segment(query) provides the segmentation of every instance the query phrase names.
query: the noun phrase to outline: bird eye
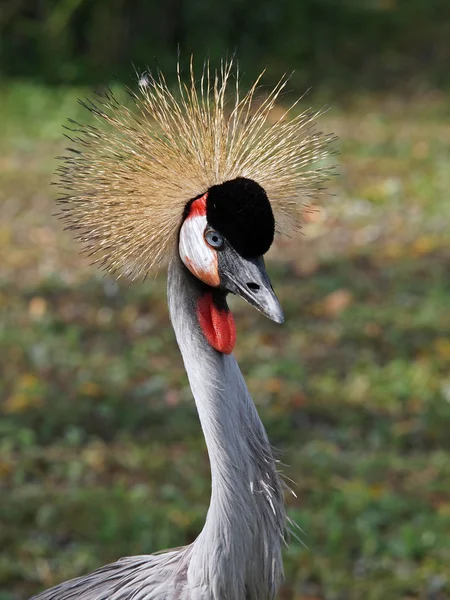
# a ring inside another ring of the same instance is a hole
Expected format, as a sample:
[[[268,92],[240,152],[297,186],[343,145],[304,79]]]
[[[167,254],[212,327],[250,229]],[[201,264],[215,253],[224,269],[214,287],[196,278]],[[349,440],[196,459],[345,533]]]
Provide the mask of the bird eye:
[[[207,229],[204,235],[206,242],[213,248],[217,250],[222,248],[224,243],[224,239],[222,235],[213,229]]]

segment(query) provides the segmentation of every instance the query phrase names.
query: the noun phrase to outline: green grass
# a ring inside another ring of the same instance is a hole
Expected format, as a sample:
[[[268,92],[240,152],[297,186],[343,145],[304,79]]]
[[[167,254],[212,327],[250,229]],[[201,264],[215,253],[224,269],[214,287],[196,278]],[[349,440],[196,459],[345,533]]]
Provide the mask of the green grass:
[[[231,302],[238,327],[236,354],[272,442],[282,452],[285,473],[294,480],[297,497],[288,498],[290,515],[302,527],[304,546],[294,540],[285,555],[286,584],[280,597],[286,600],[443,600],[450,597],[450,250],[448,98],[433,96],[407,102],[397,98],[359,98],[350,106],[337,106],[323,118],[323,128],[340,134],[340,177],[333,182],[329,203],[311,217],[300,240],[279,240],[267,262],[287,318],[284,327],[273,325],[240,301]],[[127,554],[146,553],[192,541],[201,529],[209,501],[209,469],[204,443],[179,353],[167,317],[164,277],[141,285],[115,284],[92,269],[56,220],[49,181],[55,165],[52,157],[61,152],[60,125],[66,115],[78,117],[77,90],[50,90],[17,84],[1,92],[0,115],[5,126],[0,139],[0,358],[0,600],[22,600],[44,588]]]

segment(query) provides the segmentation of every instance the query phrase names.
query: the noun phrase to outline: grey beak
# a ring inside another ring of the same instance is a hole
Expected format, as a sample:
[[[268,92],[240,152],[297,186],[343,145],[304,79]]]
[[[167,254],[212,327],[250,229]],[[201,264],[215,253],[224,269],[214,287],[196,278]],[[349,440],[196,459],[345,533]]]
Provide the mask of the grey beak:
[[[263,257],[259,257],[255,259],[246,259],[240,256],[232,247],[228,246],[225,250],[219,253],[219,269],[221,284],[226,290],[240,296],[270,319],[277,323],[284,323],[284,316],[280,304],[273,290],[270,280],[266,271]]]

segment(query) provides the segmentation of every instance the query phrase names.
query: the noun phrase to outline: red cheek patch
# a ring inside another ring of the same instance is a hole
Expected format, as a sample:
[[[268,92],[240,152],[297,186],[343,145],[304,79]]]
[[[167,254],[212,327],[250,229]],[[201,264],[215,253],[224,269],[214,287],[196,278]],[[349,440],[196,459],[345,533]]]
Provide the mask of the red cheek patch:
[[[189,212],[188,217],[189,218],[197,216],[206,216],[206,202],[208,194],[207,191],[202,197],[197,199],[191,204]]]
[[[213,302],[213,298],[211,293],[206,293],[198,299],[197,308],[197,315],[200,326],[209,344],[216,350],[225,354],[230,354],[234,347],[236,339],[236,330],[233,315],[228,309],[218,309]]]

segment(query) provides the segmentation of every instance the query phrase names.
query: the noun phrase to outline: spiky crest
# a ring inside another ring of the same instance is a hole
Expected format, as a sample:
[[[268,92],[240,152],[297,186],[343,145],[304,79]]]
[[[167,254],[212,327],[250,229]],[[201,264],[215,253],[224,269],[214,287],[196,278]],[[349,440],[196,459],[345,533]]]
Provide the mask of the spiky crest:
[[[70,229],[75,229],[86,250],[107,270],[137,278],[157,270],[172,254],[186,201],[203,193],[211,186],[239,177],[251,178],[263,187],[271,202],[278,232],[288,232],[300,228],[304,207],[323,190],[323,184],[330,174],[330,167],[314,165],[329,156],[332,137],[315,130],[316,120],[322,111],[307,110],[290,118],[299,99],[272,122],[272,110],[288,82],[286,75],[261,102],[255,100],[263,72],[244,96],[240,95],[238,67],[232,61],[222,62],[219,71],[213,71],[207,62],[197,83],[191,58],[188,82],[184,83],[178,62],[178,88],[176,96],[171,91],[162,74],[141,76],[137,92],[131,94],[135,105],[130,107],[120,102],[110,90],[85,104],[100,123],[97,127],[72,122],[71,130],[79,135],[70,137],[76,146],[58,170],[59,184],[65,194],[60,200],[62,217]],[[234,75],[235,85],[229,85]]]

